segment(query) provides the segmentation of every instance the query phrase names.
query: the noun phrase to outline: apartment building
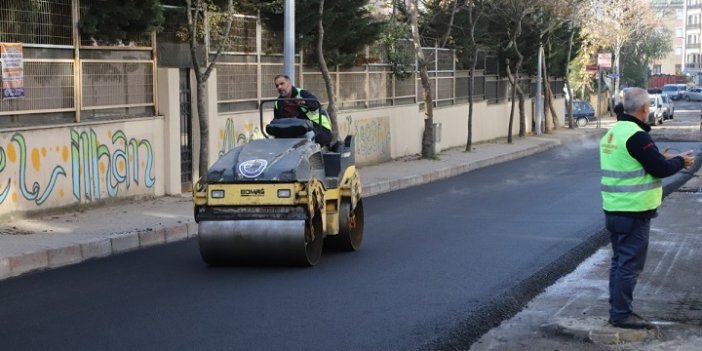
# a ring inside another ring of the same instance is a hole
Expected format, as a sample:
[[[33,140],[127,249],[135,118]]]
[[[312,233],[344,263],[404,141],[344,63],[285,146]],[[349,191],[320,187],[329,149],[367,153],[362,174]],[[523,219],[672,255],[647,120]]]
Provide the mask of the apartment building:
[[[687,9],[688,3],[695,2],[700,2],[700,0],[652,0],[651,5],[656,13],[661,26],[669,30],[673,33],[673,49],[664,58],[653,61],[651,68],[651,74],[682,74],[696,66],[698,71],[700,66],[700,16],[700,9],[697,10],[697,18],[690,12],[688,19]],[[688,25],[691,30],[686,32]],[[691,24],[696,22],[696,27]],[[688,63],[693,67],[688,67]]]

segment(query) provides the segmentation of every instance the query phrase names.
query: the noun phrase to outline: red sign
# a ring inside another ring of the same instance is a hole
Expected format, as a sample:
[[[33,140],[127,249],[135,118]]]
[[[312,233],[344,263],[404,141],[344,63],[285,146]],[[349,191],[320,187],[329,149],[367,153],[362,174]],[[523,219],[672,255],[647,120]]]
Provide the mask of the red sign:
[[[598,71],[598,67],[595,63],[595,65],[587,65],[586,68],[586,72],[591,73],[596,73]]]
[[[598,56],[597,65],[600,67],[607,68],[611,68],[612,66],[612,54],[610,53],[599,53]]]

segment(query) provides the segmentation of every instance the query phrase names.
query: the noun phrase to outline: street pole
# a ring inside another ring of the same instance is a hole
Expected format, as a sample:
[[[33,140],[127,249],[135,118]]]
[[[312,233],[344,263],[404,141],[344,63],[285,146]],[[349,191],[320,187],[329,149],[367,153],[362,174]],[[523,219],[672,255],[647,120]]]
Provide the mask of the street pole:
[[[284,15],[284,74],[290,78],[292,84],[295,85],[295,64],[294,60],[295,50],[295,0],[285,0]]]
[[[601,86],[602,76],[603,72],[602,67],[598,66],[597,81],[597,128],[601,128]]]
[[[542,59],[542,47],[540,43],[537,58],[537,67],[536,98],[535,119],[536,135],[542,135],[543,107],[542,84],[542,67],[541,63]]]

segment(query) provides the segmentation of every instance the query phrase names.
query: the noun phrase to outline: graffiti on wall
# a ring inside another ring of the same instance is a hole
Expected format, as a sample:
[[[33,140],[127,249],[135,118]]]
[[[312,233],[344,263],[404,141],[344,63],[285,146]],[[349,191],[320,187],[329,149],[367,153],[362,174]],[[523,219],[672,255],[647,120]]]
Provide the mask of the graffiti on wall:
[[[340,135],[354,135],[356,147],[356,160],[360,163],[381,162],[391,159],[391,138],[389,117],[384,117],[369,119],[358,119],[354,120],[351,116],[346,116],[346,123],[340,123]]]
[[[70,130],[70,138],[65,145],[30,147],[26,137],[21,133],[14,133],[6,145],[0,145],[0,206],[9,199],[16,204],[22,198],[39,206],[44,204],[53,194],[62,199],[69,190],[77,201],[88,201],[100,199],[105,194],[110,197],[117,197],[121,186],[127,190],[133,185],[151,188],[155,185],[153,148],[149,140],[130,138],[121,130],[107,132],[110,145],[101,143],[95,130],[91,128],[87,131]],[[70,176],[65,170],[70,169]],[[104,185],[106,192],[102,191]]]
[[[99,142],[95,131],[91,129],[89,133],[85,132],[80,133],[71,129],[71,146],[72,182],[73,194],[76,199],[80,200],[84,194],[87,200],[100,199],[101,189],[101,182],[105,184],[109,197],[117,197],[119,184],[125,184],[129,190],[132,180],[139,186],[140,174],[139,149],[143,147],[146,151],[146,158],[144,167],[144,185],[148,188],[152,188],[156,182],[153,176],[153,150],[151,144],[148,140],[139,140],[132,138],[128,140],[124,132],[119,130],[111,135],[111,141],[114,148],[113,153],[108,146]],[[83,185],[83,192],[81,192],[81,177]]]
[[[264,137],[259,127],[258,126],[254,127],[253,123],[249,121],[245,121],[243,124],[243,130],[239,131],[236,129],[235,124],[232,118],[227,118],[224,129],[219,131],[220,142],[219,147],[219,157],[221,157],[236,146],[244,144],[254,139],[260,139]]]

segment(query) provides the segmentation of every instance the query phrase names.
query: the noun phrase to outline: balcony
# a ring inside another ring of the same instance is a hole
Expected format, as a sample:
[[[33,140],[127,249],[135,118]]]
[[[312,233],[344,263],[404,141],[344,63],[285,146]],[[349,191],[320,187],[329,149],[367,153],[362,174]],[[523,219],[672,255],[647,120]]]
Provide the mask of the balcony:
[[[686,45],[686,49],[691,50],[695,50],[695,49],[699,50],[700,48],[700,43],[698,42],[694,43],[687,43]]]

